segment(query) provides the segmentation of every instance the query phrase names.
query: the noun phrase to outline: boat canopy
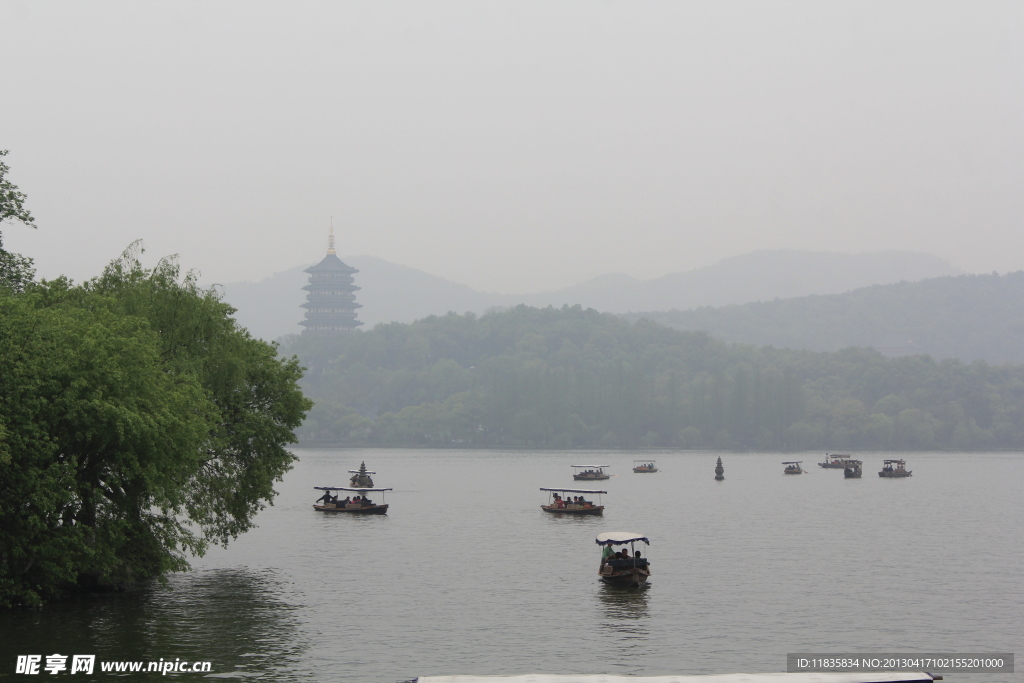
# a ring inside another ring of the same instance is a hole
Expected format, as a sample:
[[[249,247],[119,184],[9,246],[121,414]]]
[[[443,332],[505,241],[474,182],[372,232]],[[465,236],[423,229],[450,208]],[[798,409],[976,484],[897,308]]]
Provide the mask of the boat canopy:
[[[573,465],[570,467],[579,468],[606,468],[611,466],[609,465]]]
[[[628,676],[597,674],[558,675],[548,674],[538,674],[503,676],[476,675],[430,676],[414,678],[417,683],[883,683],[930,683],[943,677],[923,672],[885,672],[841,673],[813,673],[809,672],[791,673],[687,675],[647,676]]]
[[[639,459],[637,460],[633,460],[634,463],[642,462],[643,463],[653,463],[657,461],[653,459]]]
[[[903,459],[886,459],[883,463],[890,464],[888,463],[899,464],[905,464],[905,460]]]
[[[334,491],[347,491],[364,493],[369,492],[377,492],[392,491],[392,488],[361,488],[339,487],[322,487],[316,486],[312,488],[317,490]]]
[[[542,488],[539,489],[543,491],[563,493],[597,494],[607,494],[607,491],[600,490],[555,488]]]
[[[643,534],[632,532],[613,531],[611,532],[604,532],[598,535],[595,542],[600,545],[620,545],[638,541],[642,541],[649,545],[649,540]]]
[[[785,461],[780,464],[788,465],[793,464],[800,464],[803,462],[801,461]]]

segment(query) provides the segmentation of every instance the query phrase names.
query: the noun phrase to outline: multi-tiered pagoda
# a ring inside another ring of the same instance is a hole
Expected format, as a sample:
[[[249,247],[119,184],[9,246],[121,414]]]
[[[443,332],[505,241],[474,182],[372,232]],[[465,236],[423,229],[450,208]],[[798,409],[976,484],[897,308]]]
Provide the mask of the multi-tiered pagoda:
[[[362,306],[355,302],[354,293],[361,288],[354,285],[352,275],[360,271],[343,263],[335,253],[333,226],[330,231],[327,254],[321,262],[304,271],[310,274],[309,282],[303,289],[307,290],[307,301],[301,306],[306,309],[305,318],[300,324],[306,327],[302,334],[331,334],[351,332],[363,322],[356,320],[356,309]]]

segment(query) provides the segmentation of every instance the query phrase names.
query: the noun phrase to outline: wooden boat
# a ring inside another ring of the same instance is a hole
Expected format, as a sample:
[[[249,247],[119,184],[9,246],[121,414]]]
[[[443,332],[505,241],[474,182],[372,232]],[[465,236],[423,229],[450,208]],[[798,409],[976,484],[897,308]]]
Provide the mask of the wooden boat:
[[[785,465],[784,474],[802,474],[803,472],[801,465],[802,461],[789,461],[781,463]]]
[[[655,466],[655,460],[645,459],[643,460],[634,460],[633,473],[652,473],[660,471]]]
[[[637,587],[646,586],[651,572],[648,560],[635,551],[635,542],[642,542],[649,545],[649,540],[641,534],[632,532],[604,532],[597,536],[596,543],[602,547],[602,557],[598,573],[601,580],[610,584],[631,587]],[[612,547],[617,546],[623,546],[629,543],[628,559],[614,557]]]
[[[350,478],[350,486],[358,488],[365,488],[372,489],[374,485],[371,475],[376,474],[376,472],[367,471],[365,461],[361,463],[359,470],[350,470],[349,473],[355,475]]]
[[[901,459],[884,459],[883,471],[878,472],[880,477],[894,478],[907,477],[911,476],[912,472],[905,469],[905,460]]]
[[[313,506],[315,510],[332,513],[372,514],[381,515],[386,514],[389,506],[383,502],[376,504],[369,500],[366,495],[368,492],[381,493],[383,499],[383,493],[392,490],[391,488],[379,488],[313,487],[314,489],[326,492]],[[356,492],[356,496],[347,497],[339,502],[337,495],[330,495],[332,491]]]
[[[851,457],[847,454],[831,454],[826,453],[825,462],[818,463],[820,467],[824,468],[845,469],[846,465],[846,460]]]
[[[547,505],[541,505],[542,510],[553,513],[577,515],[603,515],[604,506],[602,504],[594,505],[592,501],[586,501],[580,502],[563,498],[563,494],[595,494],[599,496],[607,493],[607,491],[553,488],[539,488],[549,493],[549,501]]]
[[[844,478],[861,478],[862,474],[862,461],[850,458],[846,462],[846,466],[844,470]]]
[[[611,477],[604,472],[604,468],[610,467],[606,465],[572,465],[575,471],[573,475],[574,480],[605,480]]]

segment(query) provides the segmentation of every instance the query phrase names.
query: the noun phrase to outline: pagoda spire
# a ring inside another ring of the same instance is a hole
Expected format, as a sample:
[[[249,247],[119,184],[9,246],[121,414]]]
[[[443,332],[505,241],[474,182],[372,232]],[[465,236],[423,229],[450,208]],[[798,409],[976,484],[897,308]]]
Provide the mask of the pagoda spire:
[[[328,247],[327,254],[336,254],[335,245],[334,235],[333,220],[333,216],[331,216],[328,243]]]

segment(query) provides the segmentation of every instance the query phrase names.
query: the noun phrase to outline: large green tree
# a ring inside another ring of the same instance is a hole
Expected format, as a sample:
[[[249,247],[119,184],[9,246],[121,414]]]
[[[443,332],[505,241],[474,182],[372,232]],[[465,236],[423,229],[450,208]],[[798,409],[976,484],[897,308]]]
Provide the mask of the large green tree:
[[[280,359],[273,346],[252,338],[231,319],[232,309],[167,258],[150,270],[139,263],[139,250],[134,247],[96,278],[78,287],[64,280],[31,285],[24,293],[0,292],[0,508],[0,605],[35,604],[53,595],[84,585],[120,585],[186,567],[188,553],[202,553],[210,542],[223,544],[253,526],[254,515],[273,499],[275,484],[295,459],[285,448],[311,405],[296,386],[302,372],[295,359]]]
[[[6,177],[10,169],[4,162],[2,158],[8,154],[8,150],[0,150],[0,224],[16,221],[31,227],[35,227],[34,218],[25,206],[26,195]],[[3,250],[2,232],[0,234],[0,287],[17,291],[22,291],[27,283],[31,281],[34,275],[31,259]]]

